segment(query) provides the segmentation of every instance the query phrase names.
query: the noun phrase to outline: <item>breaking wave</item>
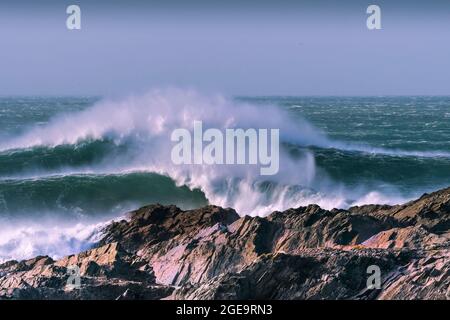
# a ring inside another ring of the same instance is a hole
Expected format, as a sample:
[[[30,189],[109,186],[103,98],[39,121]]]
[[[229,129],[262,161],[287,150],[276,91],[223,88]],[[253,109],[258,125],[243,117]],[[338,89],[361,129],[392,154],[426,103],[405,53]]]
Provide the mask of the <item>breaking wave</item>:
[[[69,112],[54,117],[46,124],[29,128],[14,138],[0,141],[0,219],[4,220],[0,227],[0,260],[28,258],[42,253],[56,257],[81,251],[92,245],[100,235],[102,226],[113,217],[138,206],[153,202],[178,205],[184,209],[198,207],[209,203],[225,207],[233,207],[240,214],[265,216],[271,212],[315,203],[327,209],[374,203],[397,204],[417,196],[424,191],[417,188],[406,194],[389,183],[350,176],[354,165],[370,168],[384,162],[396,165],[389,159],[403,158],[399,170],[408,163],[407,172],[400,172],[399,177],[404,178],[415,164],[407,159],[419,158],[435,160],[443,158],[447,161],[429,167],[447,170],[450,153],[438,151],[416,151],[385,149],[366,145],[333,140],[304,119],[293,117],[279,106],[254,104],[227,99],[219,95],[205,96],[190,90],[167,89],[151,91],[141,96],[133,96],[121,101],[103,100],[81,111]],[[201,120],[204,128],[280,129],[280,170],[275,176],[260,176],[259,165],[173,165],[170,156],[173,145],[170,139],[172,131],[179,128],[193,129],[194,120]],[[338,179],[318,164],[318,159],[337,168]],[[49,215],[50,224],[37,223],[41,215]],[[72,224],[59,224],[64,219],[72,219]],[[21,216],[22,222],[13,221],[14,215]],[[382,176],[388,178],[392,174],[388,171]],[[435,171],[429,175],[440,176]]]
[[[0,156],[8,167],[8,175],[22,177],[32,173],[42,176],[58,174],[66,176],[88,173],[105,175],[124,175],[140,172],[150,172],[170,177],[179,186],[185,185],[192,189],[201,189],[210,203],[232,207],[242,214],[265,215],[274,210],[281,210],[291,207],[315,203],[327,208],[340,207],[373,202],[395,203],[405,200],[390,187],[388,195],[376,190],[372,190],[363,184],[350,188],[329,178],[324,171],[317,167],[314,154],[308,147],[313,146],[321,148],[395,156],[436,157],[449,157],[447,152],[417,152],[385,149],[334,141],[305,120],[291,118],[286,112],[275,106],[235,102],[220,96],[203,96],[194,91],[170,89],[166,90],[154,90],[142,96],[133,96],[119,102],[104,100],[83,111],[58,116],[42,127],[31,128],[25,133],[0,145]],[[287,147],[281,149],[279,174],[269,177],[261,177],[257,167],[248,165],[173,165],[170,160],[171,143],[170,134],[177,128],[192,128],[194,120],[201,120],[205,128],[256,128],[280,128],[280,140],[287,146],[295,144],[297,151],[294,156]],[[26,153],[48,155],[54,162],[47,160],[43,164],[30,155],[27,159],[33,164],[27,168],[17,167],[16,157],[27,157]]]

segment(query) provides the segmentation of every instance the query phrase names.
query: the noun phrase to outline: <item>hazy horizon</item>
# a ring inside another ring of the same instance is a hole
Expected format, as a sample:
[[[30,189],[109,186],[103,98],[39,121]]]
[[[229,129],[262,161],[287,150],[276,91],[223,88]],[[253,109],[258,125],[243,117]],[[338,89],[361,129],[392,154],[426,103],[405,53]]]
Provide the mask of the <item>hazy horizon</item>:
[[[399,98],[406,97],[404,98],[425,97],[437,97],[435,98],[444,97],[450,97],[450,94],[428,94],[423,95],[413,94],[401,94],[397,95],[393,94],[385,95],[382,94],[378,95],[353,95],[349,94],[339,95],[317,95],[287,94],[275,94],[255,95],[247,94],[249,95],[224,94],[224,96],[235,99],[246,98]],[[129,92],[131,93],[113,94],[109,95],[105,94],[70,94],[72,93],[64,94],[21,94],[0,94],[0,98],[72,98],[87,98],[91,99],[95,98],[100,99],[112,97],[123,98],[130,96],[138,96],[141,94],[137,92]],[[141,93],[150,92],[154,89],[161,89],[165,90],[169,88],[149,88]],[[172,89],[182,90],[186,89],[182,87]],[[195,90],[196,93],[205,93],[199,90]],[[222,94],[219,92],[215,92],[215,94]]]

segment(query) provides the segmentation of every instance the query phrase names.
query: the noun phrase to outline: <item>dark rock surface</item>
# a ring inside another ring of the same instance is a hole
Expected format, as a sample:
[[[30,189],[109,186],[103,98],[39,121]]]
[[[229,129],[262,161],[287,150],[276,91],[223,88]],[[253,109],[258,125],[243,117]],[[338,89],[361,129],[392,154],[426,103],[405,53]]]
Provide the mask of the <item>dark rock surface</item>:
[[[174,206],[151,205],[130,213],[128,219],[112,223],[104,230],[104,236],[95,249],[54,261],[48,257],[39,257],[21,262],[11,261],[0,265],[0,299],[450,299],[450,189],[444,189],[403,205],[391,206],[370,205],[342,210],[324,210],[315,205],[271,213],[267,218],[240,216],[232,209],[209,206],[200,209],[183,211]],[[381,288],[367,288],[369,266],[377,266],[381,272]],[[81,288],[67,286],[72,266],[77,266],[81,277]]]

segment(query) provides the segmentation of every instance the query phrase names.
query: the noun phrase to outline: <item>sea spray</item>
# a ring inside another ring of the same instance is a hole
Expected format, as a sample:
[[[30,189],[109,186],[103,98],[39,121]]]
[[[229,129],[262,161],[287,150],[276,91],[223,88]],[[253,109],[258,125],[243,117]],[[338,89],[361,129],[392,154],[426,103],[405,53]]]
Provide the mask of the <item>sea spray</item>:
[[[105,226],[106,226],[114,220],[94,223],[77,223],[73,225],[51,223],[23,222],[19,224],[16,222],[12,224],[3,224],[0,228],[0,263],[13,259],[18,260],[25,259],[44,254],[56,259],[66,255],[74,254],[89,249],[100,240]]]
[[[228,128],[223,132],[216,128],[210,128],[203,132],[203,126],[202,121],[194,121],[193,128],[193,136],[187,128],[178,128],[173,131],[171,135],[171,141],[177,143],[172,147],[171,158],[173,165],[228,165],[243,165],[247,164],[260,166],[260,175],[274,175],[278,173],[279,169],[279,129],[252,129]]]

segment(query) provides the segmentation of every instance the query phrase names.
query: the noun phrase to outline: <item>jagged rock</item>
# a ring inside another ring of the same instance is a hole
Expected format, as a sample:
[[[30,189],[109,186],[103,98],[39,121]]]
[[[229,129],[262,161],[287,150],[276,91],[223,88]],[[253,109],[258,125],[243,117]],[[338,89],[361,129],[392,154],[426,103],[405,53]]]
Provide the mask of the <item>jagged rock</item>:
[[[122,250],[118,243],[112,243],[75,255],[68,256],[55,262],[46,256],[20,262],[9,262],[0,266],[3,275],[0,279],[0,298],[7,299],[15,298],[20,299],[114,299],[128,289],[132,288],[142,299],[157,299],[168,295],[173,289],[156,285],[152,269],[142,270],[138,268],[142,265],[133,256]],[[68,268],[79,267],[81,288],[69,288],[69,277],[74,274]]]
[[[399,249],[403,248],[422,249],[437,249],[443,247],[450,248],[450,237],[447,235],[440,236],[429,232],[421,226],[410,226],[412,227],[398,228],[393,228],[379,233],[362,243],[366,247],[388,249],[392,248]]]
[[[342,210],[325,210],[313,205],[272,213],[267,218],[240,216],[232,209],[209,206],[200,209],[184,211],[174,206],[151,205],[131,212],[125,220],[112,223],[104,229],[104,235],[95,248],[54,261],[48,257],[39,257],[21,262],[11,261],[0,265],[0,299],[243,299],[449,299],[450,263],[450,188],[427,195],[403,205],[395,206],[370,205]],[[381,288],[367,288],[368,266],[377,266],[381,273]],[[81,278],[81,288],[68,288],[69,268],[78,266]]]
[[[281,253],[277,254],[267,254],[262,256],[249,266],[239,273],[227,273],[214,278],[207,282],[177,289],[171,297],[175,299],[348,299],[366,287],[366,271],[368,266],[378,264],[383,271],[388,272],[395,268],[396,264],[403,261],[404,257],[386,252],[379,251],[373,252],[362,251],[354,252],[332,249],[307,249],[298,255],[293,255]]]
[[[381,218],[392,218],[400,224],[404,226],[409,225],[421,225],[428,230],[435,233],[442,233],[447,232],[450,228],[450,187],[430,194],[425,194],[417,200],[409,202],[403,205],[391,206],[367,206],[350,208],[350,211],[364,213]]]
[[[450,299],[450,252],[447,246],[447,250],[437,251],[432,251],[420,259],[411,261],[397,272],[390,276],[386,281],[384,288],[376,298],[381,299],[437,299],[441,300]]]

